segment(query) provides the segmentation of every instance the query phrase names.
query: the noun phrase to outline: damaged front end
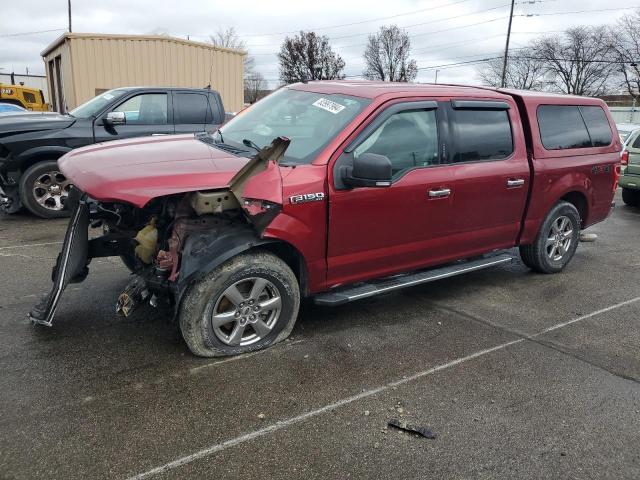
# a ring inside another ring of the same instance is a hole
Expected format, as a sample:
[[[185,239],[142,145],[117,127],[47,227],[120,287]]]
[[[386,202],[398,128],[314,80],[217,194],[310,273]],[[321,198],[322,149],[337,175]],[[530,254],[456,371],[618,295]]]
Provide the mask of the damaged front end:
[[[141,209],[126,203],[96,201],[90,198],[90,193],[73,188],[68,201],[73,210],[62,248],[52,273],[53,287],[31,311],[29,316],[33,323],[51,326],[62,294],[68,284],[81,282],[86,278],[91,260],[100,257],[119,256],[134,275],[118,299],[116,306],[116,312],[127,317],[139,306],[145,303],[155,306],[161,301],[177,306],[188,285],[233,256],[256,245],[267,242],[262,236],[265,228],[282,209],[282,186],[278,163],[282,158],[290,142],[288,138],[280,137],[258,152],[231,180],[225,188],[219,189],[191,191],[154,198]],[[102,234],[89,240],[89,228],[102,229]]]

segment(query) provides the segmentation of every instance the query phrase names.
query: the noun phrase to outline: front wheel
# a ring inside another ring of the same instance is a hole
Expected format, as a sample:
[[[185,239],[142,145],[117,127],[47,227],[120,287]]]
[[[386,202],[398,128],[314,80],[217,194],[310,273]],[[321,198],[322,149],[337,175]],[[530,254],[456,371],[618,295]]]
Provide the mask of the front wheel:
[[[624,203],[629,206],[634,207],[640,207],[640,190],[635,190],[626,188],[622,188],[622,198]]]
[[[520,245],[519,250],[524,264],[533,270],[542,273],[556,273],[562,271],[571,260],[577,248],[580,230],[580,216],[575,206],[567,202],[561,201],[552,208],[545,219],[534,243],[530,245]]]
[[[39,162],[28,168],[23,174],[20,180],[20,197],[22,205],[34,214],[43,218],[56,218],[69,216],[70,212],[65,206],[72,184],[60,170],[55,160]]]
[[[267,252],[257,252],[239,255],[224,263],[198,282],[190,287],[182,302],[179,317],[180,327],[186,343],[194,355],[208,357],[234,355],[266,348],[288,337],[296,321],[300,302],[299,286],[295,275],[283,260]]]

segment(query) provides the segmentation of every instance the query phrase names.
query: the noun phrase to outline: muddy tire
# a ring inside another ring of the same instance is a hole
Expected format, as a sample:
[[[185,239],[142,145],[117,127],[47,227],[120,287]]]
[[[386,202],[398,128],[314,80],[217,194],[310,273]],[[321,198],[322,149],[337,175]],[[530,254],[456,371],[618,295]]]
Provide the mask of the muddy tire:
[[[300,304],[299,286],[295,275],[284,261],[269,252],[256,252],[239,255],[227,261],[189,288],[182,301],[179,313],[179,324],[184,339],[193,354],[204,357],[236,355],[266,348],[287,338],[294,327]]]
[[[61,173],[56,160],[50,160],[37,163],[27,169],[23,174],[20,180],[20,198],[22,205],[35,215],[46,219],[53,218],[68,217],[70,214],[70,210],[64,207],[71,185],[67,178]]]
[[[622,198],[624,203],[629,206],[634,207],[640,207],[640,190],[635,190],[626,188],[622,188]]]
[[[557,273],[563,270],[573,257],[578,245],[581,221],[579,213],[573,204],[561,201],[552,208],[545,219],[534,243],[530,245],[523,245],[519,247],[521,257],[524,264],[533,270],[542,273]]]

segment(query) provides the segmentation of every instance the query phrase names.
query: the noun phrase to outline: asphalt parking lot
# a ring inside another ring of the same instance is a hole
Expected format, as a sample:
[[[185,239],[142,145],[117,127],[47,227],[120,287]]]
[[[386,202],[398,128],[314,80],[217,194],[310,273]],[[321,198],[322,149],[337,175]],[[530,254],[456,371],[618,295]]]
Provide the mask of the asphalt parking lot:
[[[291,339],[263,352],[224,359],[193,358],[163,312],[148,308],[129,320],[114,315],[114,300],[127,282],[128,272],[114,259],[93,262],[87,282],[69,286],[52,328],[33,328],[25,315],[50,284],[49,275],[66,226],[65,220],[45,222],[26,215],[0,218],[0,264],[3,286],[0,295],[0,479],[72,478],[337,478],[407,479],[412,478],[640,478],[640,241],[640,211],[622,205],[618,194],[618,208],[606,222],[592,228],[599,241],[582,244],[566,272],[552,277],[530,273],[520,262],[422,286],[333,309],[304,305]],[[431,428],[438,438],[431,440],[385,427],[393,417]]]

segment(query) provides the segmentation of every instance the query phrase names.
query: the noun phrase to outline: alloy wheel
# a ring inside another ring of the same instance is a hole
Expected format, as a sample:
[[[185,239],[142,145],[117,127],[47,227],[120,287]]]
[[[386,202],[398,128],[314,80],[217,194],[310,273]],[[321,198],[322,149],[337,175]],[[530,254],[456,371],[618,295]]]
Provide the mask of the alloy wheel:
[[[571,220],[566,216],[561,216],[553,221],[545,243],[545,248],[549,258],[554,261],[560,261],[569,250],[573,239],[573,226]]]
[[[35,181],[32,188],[33,196],[40,206],[49,210],[60,211],[64,209],[67,198],[72,185],[65,175],[56,170],[42,173]]]
[[[282,302],[280,293],[275,285],[267,279],[259,277],[251,277],[239,281],[230,286],[219,296],[212,309],[207,309],[209,313],[209,319],[213,332],[220,341],[231,346],[247,346],[262,340],[271,333],[279,320]]]

